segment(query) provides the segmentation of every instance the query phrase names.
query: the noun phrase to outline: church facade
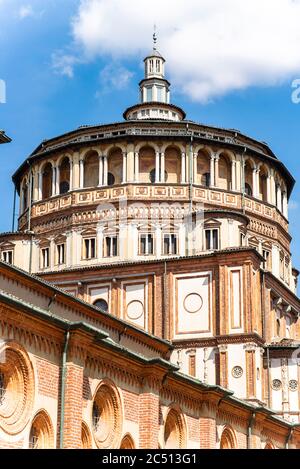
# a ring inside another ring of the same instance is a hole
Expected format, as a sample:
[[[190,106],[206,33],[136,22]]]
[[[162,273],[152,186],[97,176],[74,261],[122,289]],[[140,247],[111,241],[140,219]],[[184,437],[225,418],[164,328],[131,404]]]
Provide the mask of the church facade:
[[[287,169],[267,145],[232,129],[226,130],[189,121],[181,108],[170,103],[170,84],[165,77],[165,61],[154,45],[153,51],[145,58],[145,76],[139,85],[140,103],[126,109],[123,122],[96,126],[85,126],[41,143],[16,171],[13,180],[20,199],[18,230],[0,234],[0,286],[2,358],[0,362],[0,447],[137,448],[300,448],[300,391],[299,386],[300,302],[297,296],[297,272],[292,263],[288,216],[288,203],[295,181]]]

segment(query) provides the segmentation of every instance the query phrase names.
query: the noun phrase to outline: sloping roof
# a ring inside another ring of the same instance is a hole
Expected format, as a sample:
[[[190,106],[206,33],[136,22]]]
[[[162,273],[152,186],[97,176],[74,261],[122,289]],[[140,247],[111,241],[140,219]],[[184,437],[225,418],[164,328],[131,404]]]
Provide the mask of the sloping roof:
[[[0,144],[3,143],[9,143],[11,141],[10,137],[7,136],[3,130],[0,130]]]

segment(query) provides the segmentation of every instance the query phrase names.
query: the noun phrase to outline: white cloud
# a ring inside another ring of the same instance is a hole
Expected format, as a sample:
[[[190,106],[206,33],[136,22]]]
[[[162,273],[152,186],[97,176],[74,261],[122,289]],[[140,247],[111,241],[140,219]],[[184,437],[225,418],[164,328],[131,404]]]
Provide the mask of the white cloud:
[[[126,88],[133,75],[133,73],[128,70],[124,67],[114,63],[112,63],[107,65],[101,70],[100,75],[100,81],[104,91],[108,91],[113,88],[120,90]]]
[[[271,86],[295,77],[300,71],[300,30],[299,26],[300,12],[300,0],[253,0],[249,1],[233,0],[129,0],[81,0],[77,14],[72,22],[72,31],[76,44],[80,46],[88,59],[103,55],[119,60],[136,56],[140,57],[150,49],[154,23],[158,25],[159,49],[167,60],[167,72],[174,85],[195,100],[204,101],[233,91],[251,86]]]
[[[74,74],[74,66],[79,63],[81,62],[81,60],[75,56],[71,54],[67,54],[63,51],[57,51],[52,54],[52,67],[56,74],[64,75],[70,78],[73,78]]]
[[[289,210],[293,210],[294,211],[298,210],[299,206],[299,203],[298,202],[294,200],[290,200],[289,203]]]
[[[18,15],[20,19],[24,19],[25,18],[34,16],[34,11],[32,6],[30,5],[24,5],[20,7],[18,11]]]

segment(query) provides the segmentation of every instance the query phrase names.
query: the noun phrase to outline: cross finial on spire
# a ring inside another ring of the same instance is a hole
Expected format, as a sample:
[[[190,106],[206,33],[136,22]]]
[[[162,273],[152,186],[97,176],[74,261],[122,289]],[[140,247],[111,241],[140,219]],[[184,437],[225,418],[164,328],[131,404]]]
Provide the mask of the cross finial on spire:
[[[153,39],[153,49],[156,50],[157,37],[156,32],[156,24],[154,24],[154,28]]]

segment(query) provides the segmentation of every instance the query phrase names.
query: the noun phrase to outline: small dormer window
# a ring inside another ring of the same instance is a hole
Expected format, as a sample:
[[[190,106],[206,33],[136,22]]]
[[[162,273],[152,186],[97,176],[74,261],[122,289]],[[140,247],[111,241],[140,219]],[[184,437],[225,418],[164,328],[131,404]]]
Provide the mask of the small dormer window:
[[[2,251],[2,261],[6,262],[7,263],[12,264],[13,262],[13,250],[4,250],[6,251]]]

